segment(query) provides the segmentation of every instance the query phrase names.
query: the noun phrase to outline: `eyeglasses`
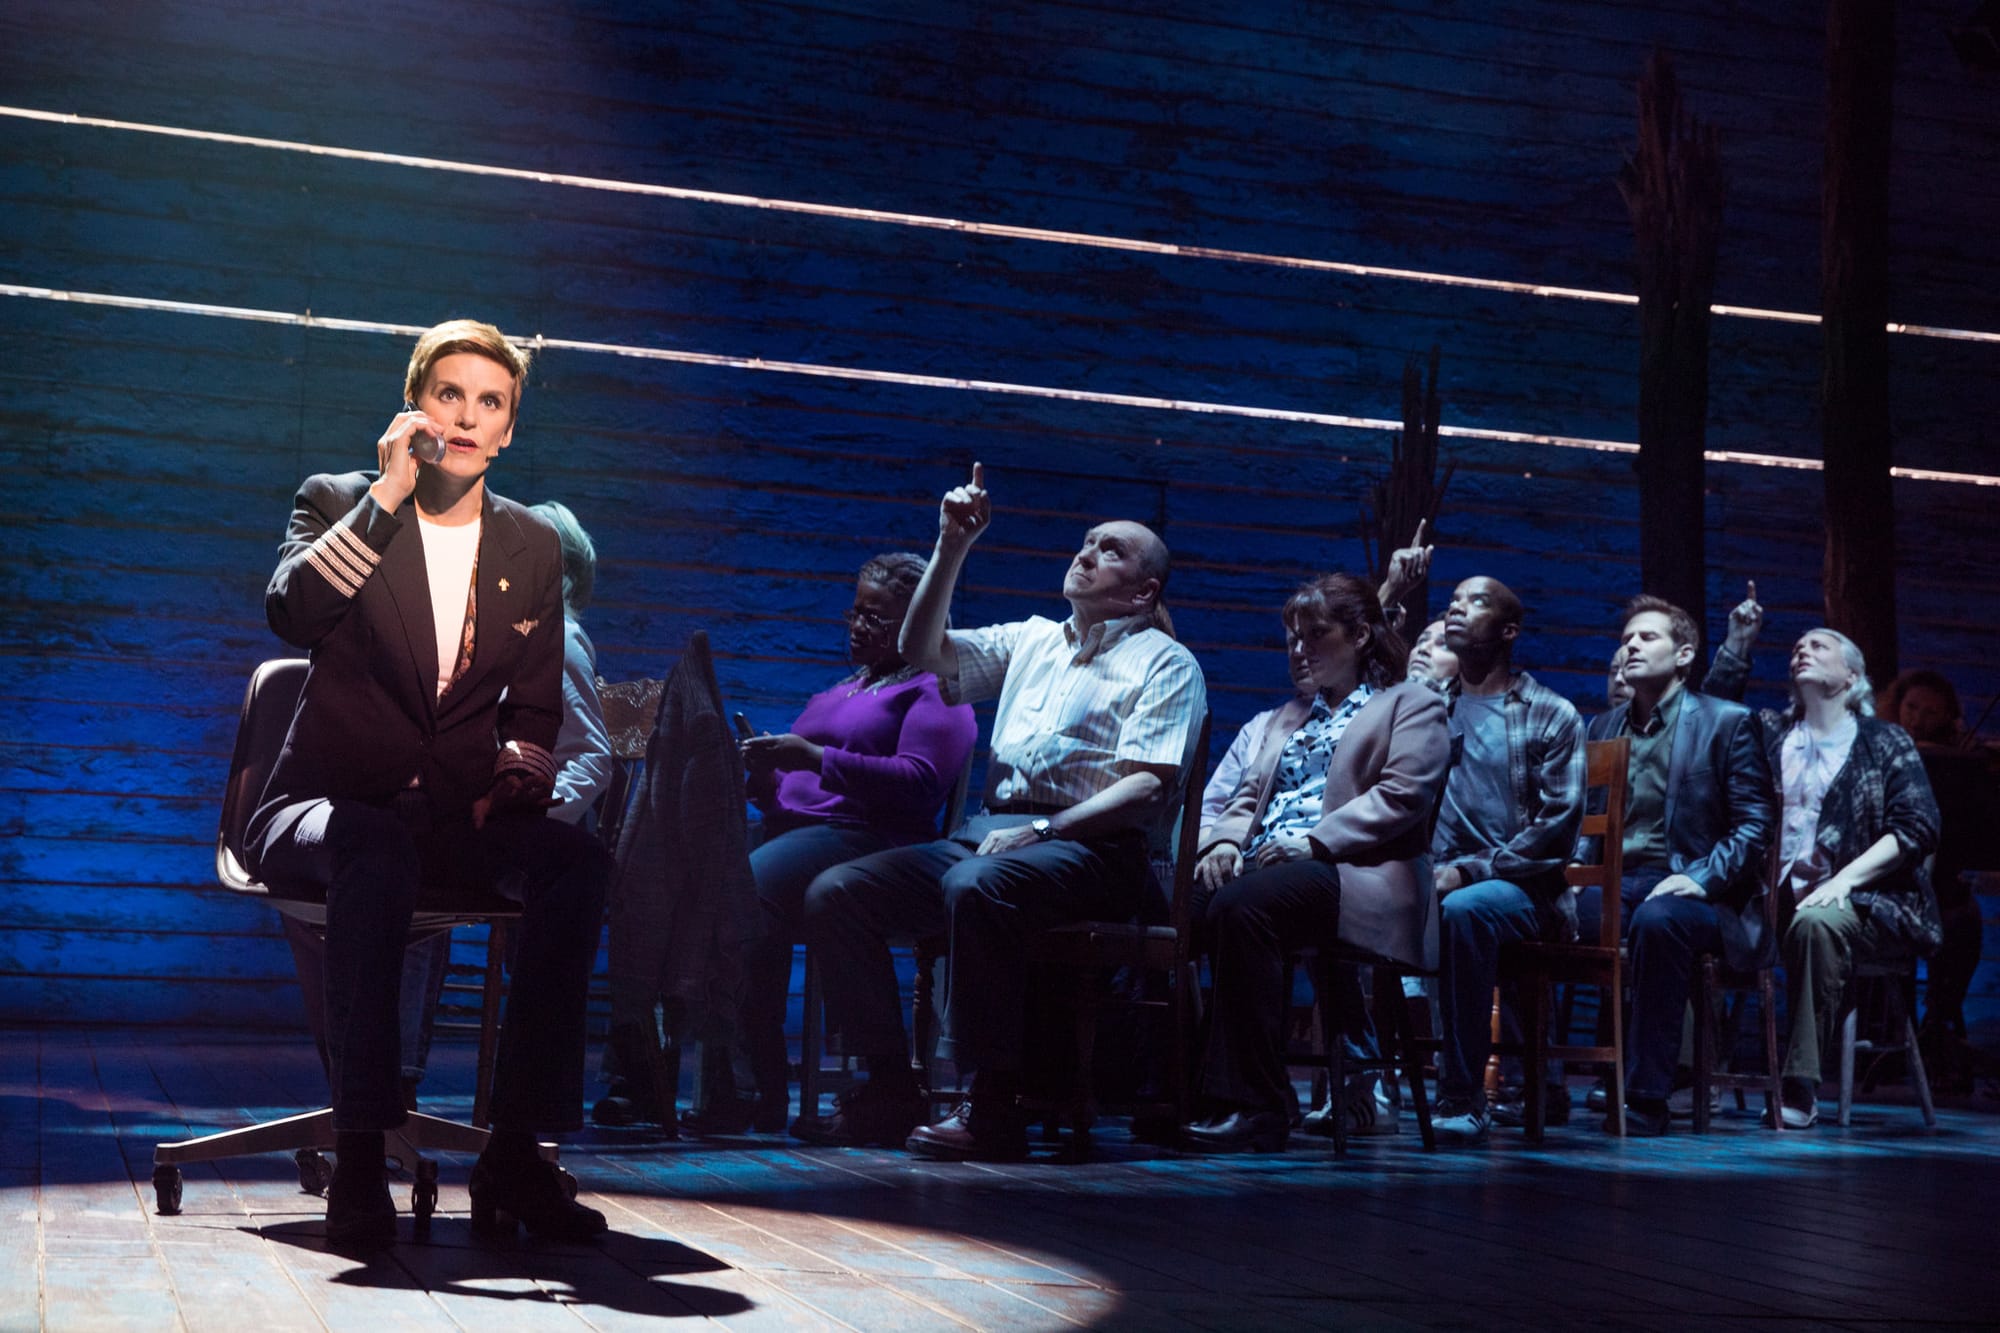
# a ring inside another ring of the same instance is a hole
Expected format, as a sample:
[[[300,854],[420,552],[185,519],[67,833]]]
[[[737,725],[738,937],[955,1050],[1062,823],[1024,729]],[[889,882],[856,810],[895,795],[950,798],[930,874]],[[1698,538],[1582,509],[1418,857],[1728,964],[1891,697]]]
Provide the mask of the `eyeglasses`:
[[[878,635],[895,628],[900,628],[900,621],[891,621],[873,612],[851,608],[842,614],[843,621],[850,629],[859,628],[865,632]]]

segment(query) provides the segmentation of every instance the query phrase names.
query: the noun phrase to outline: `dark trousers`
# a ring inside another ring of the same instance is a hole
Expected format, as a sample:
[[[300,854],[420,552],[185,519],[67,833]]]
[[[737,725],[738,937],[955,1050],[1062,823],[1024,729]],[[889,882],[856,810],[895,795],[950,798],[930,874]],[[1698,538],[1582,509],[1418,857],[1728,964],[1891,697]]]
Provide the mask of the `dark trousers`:
[[[881,832],[863,827],[820,823],[792,827],[769,837],[749,855],[760,908],[755,933],[746,950],[743,998],[740,1023],[745,1050],[759,1095],[780,1102],[787,1095],[788,1067],[785,1026],[794,944],[801,936],[801,917],[807,889],[819,874],[844,862],[892,847],[894,840]]]
[[[586,990],[600,929],[612,858],[592,835],[539,814],[499,816],[477,831],[469,823],[431,826],[422,798],[412,794],[387,807],[345,800],[306,801],[279,812],[255,858],[258,877],[271,885],[323,888],[326,906],[325,1018],[335,1130],[374,1131],[395,1128],[406,1119],[400,1092],[399,994],[410,919],[415,910],[453,910],[502,897],[520,904],[519,942],[495,1072],[491,1120],[498,1129],[543,1133],[573,1130],[581,1125]]]
[[[1627,1101],[1662,1102],[1672,1090],[1673,1077],[1687,1015],[1694,959],[1701,953],[1721,954],[1722,940],[1716,907],[1703,897],[1663,895],[1645,899],[1633,913],[1628,933],[1632,1001],[1627,1028]]]
[[[846,1050],[866,1056],[877,1070],[906,1066],[908,1048],[889,943],[891,939],[944,935],[950,948],[940,1053],[966,1072],[1019,1073],[1023,1067],[1027,942],[1040,931],[1083,919],[1131,919],[1138,911],[1151,884],[1143,836],[1135,834],[1088,842],[1051,840],[997,855],[979,856],[963,844],[942,840],[876,853],[825,871],[807,888],[803,933],[819,964],[828,1030],[841,1032]]]
[[[1279,1111],[1289,1117],[1297,1108],[1285,1061],[1285,1022],[1289,1005],[1287,953],[1308,946],[1331,946],[1337,941],[1341,882],[1335,865],[1308,860],[1249,870],[1207,897],[1201,908],[1198,938],[1211,959],[1213,990],[1209,1030],[1199,1070],[1198,1089],[1205,1100],[1221,1107]],[[1344,984],[1340,995],[1320,997],[1324,1006],[1343,1005],[1349,1013],[1359,1012],[1359,995],[1348,996]],[[1352,970],[1326,969],[1352,980]]]
[[[1439,995],[1442,1033],[1438,1094],[1440,1100],[1484,1104],[1484,1070],[1491,1052],[1491,1014],[1502,946],[1510,942],[1549,938],[1553,913],[1518,883],[1495,879],[1467,885],[1443,897],[1441,907]]]
[[[1654,886],[1670,872],[1662,868],[1626,868],[1621,885],[1621,939],[1630,940],[1634,914],[1641,903],[1645,901]],[[1597,946],[1602,923],[1602,890],[1595,885],[1577,890],[1576,904],[1580,944]]]
[[[450,935],[442,932],[410,943],[405,950],[401,976],[399,1007],[401,1077],[406,1086],[415,1087],[425,1076],[435,1014],[449,965]],[[318,1047],[323,1067],[330,1071],[324,1007],[326,971],[325,943],[317,927],[287,915],[281,919],[302,990],[308,1028]]]

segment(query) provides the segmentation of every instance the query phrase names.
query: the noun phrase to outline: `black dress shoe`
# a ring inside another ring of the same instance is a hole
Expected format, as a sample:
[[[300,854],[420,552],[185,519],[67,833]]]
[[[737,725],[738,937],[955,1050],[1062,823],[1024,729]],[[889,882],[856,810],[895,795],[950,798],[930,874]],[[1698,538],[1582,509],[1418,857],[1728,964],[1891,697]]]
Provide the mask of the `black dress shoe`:
[[[371,1163],[364,1157],[350,1164],[348,1157],[338,1157],[327,1192],[326,1236],[329,1247],[341,1252],[365,1252],[386,1248],[396,1241],[396,1210],[390,1194],[381,1157],[378,1153]]]
[[[469,1182],[471,1222],[475,1236],[512,1235],[517,1222],[537,1236],[555,1240],[580,1241],[596,1238],[608,1229],[604,1214],[574,1201],[564,1186],[563,1177],[556,1165],[537,1156],[497,1156],[489,1150],[475,1162]]]
[[[599,1125],[616,1128],[644,1125],[658,1125],[671,1138],[679,1138],[677,1123],[669,1110],[663,1110],[656,1097],[645,1091],[645,1081],[617,1077],[612,1079],[605,1094],[592,1106],[592,1120]]]
[[[1491,1108],[1491,1121],[1493,1125],[1518,1128],[1526,1125],[1526,1100],[1522,1090],[1513,1089],[1507,1091]],[[1550,1085],[1545,1092],[1545,1124],[1550,1127],[1567,1125],[1573,1108],[1569,1088],[1558,1085]],[[1596,1110],[1601,1114],[1604,1108],[1601,1104]]]
[[[977,1098],[960,1102],[948,1116],[933,1124],[917,1126],[908,1136],[904,1146],[913,1153],[938,1160],[969,1161],[1017,1161],[1028,1157],[1027,1124],[1010,1100],[1003,1104]]]
[[[1666,1101],[1628,1100],[1625,1110],[1625,1134],[1629,1137],[1657,1137],[1667,1134],[1670,1122],[1670,1114]],[[1608,1114],[1603,1125],[1605,1132],[1615,1134],[1617,1130],[1616,1116]]]
[[[1284,1150],[1289,1134],[1288,1116],[1278,1111],[1237,1110],[1183,1126],[1183,1147],[1189,1151],[1206,1153],[1275,1152]]]
[[[755,1097],[725,1097],[693,1111],[681,1111],[679,1129],[699,1139],[743,1135],[755,1127],[763,1104]],[[780,1118],[777,1129],[784,1129],[784,1119]]]
[[[928,1108],[924,1097],[913,1087],[900,1089],[879,1087],[873,1080],[849,1088],[835,1097],[835,1111],[831,1116],[803,1115],[793,1122],[790,1133],[805,1142],[827,1146],[868,1146],[901,1147],[914,1128],[922,1123]]]

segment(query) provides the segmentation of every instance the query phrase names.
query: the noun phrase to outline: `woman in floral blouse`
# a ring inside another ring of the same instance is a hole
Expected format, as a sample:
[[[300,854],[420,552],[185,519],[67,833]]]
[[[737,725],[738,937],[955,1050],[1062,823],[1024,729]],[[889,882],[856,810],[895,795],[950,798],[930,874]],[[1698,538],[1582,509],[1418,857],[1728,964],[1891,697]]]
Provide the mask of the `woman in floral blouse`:
[[[1447,770],[1449,742],[1443,698],[1421,683],[1404,682],[1408,649],[1386,624],[1377,592],[1356,576],[1330,573],[1306,582],[1282,611],[1289,649],[1318,689],[1284,706],[1268,727],[1265,741],[1207,838],[1195,873],[1202,906],[1198,936],[1210,953],[1215,983],[1210,1035],[1200,1068],[1199,1089],[1210,1113],[1183,1131],[1188,1147],[1207,1151],[1282,1149],[1296,1106],[1282,1050],[1287,950],[1338,942],[1416,965],[1434,965],[1435,933],[1425,930],[1435,909],[1427,850],[1429,819]]]

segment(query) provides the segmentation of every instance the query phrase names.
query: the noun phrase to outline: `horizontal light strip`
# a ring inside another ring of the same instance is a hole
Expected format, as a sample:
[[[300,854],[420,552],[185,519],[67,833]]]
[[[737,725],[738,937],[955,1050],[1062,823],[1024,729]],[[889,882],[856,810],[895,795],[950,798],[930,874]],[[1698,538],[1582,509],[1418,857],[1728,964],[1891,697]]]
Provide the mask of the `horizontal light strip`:
[[[683,364],[905,386],[1021,396],[1103,405],[1217,415],[1381,431],[1401,431],[1402,421],[1246,405],[1067,389],[1059,387],[887,371],[550,337],[540,334],[512,340],[533,350],[553,349]],[[337,331],[417,337],[424,327],[273,310],[208,304],[0,283],[0,296],[267,323]],[[1440,424],[1441,437],[1536,445],[1610,453],[1637,454],[1640,446],[1629,442]],[[1821,460],[1737,451],[1709,451],[1703,456],[1711,462],[1802,470],[1823,470]],[[1899,479],[2000,487],[2000,476],[1897,467],[1891,473]]]
[[[551,185],[1011,239],[1396,280],[1530,296],[1636,306],[1635,294],[1520,282],[1213,247],[1187,245],[862,208],[487,165],[302,142],[0,105],[0,116],[292,152],[325,157],[525,181]],[[1885,327],[1895,334],[2000,345],[2000,333],[1892,322]],[[1718,316],[1808,325],[1820,324],[1820,315],[1716,303],[1709,308]]]

